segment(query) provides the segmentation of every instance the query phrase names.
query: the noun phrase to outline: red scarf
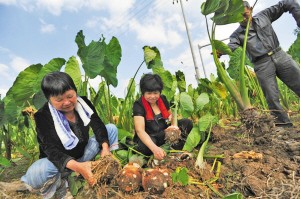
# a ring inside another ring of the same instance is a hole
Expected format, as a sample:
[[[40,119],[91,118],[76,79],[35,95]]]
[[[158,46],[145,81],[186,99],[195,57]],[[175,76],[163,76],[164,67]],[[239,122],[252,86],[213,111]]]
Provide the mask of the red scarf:
[[[154,116],[153,111],[150,105],[144,97],[143,95],[142,98],[142,103],[145,109],[146,113],[146,120],[154,120]],[[159,97],[159,99],[157,101],[158,106],[161,112],[163,118],[166,119],[168,118],[170,114],[166,108],[166,107],[161,97]]]

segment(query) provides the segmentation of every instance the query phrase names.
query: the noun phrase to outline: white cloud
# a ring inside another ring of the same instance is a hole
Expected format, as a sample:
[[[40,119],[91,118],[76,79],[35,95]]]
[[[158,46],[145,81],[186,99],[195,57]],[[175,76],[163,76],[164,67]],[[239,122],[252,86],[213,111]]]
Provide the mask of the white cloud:
[[[37,8],[45,9],[52,14],[56,16],[59,16],[63,10],[71,11],[72,12],[76,12],[84,6],[85,2],[86,1],[80,0],[50,0],[52,1],[46,0],[38,0],[36,4],[37,6]]]
[[[10,77],[9,72],[9,70],[7,69],[9,69],[7,65],[3,64],[0,63],[0,74],[2,77],[9,78]]]
[[[56,27],[52,24],[47,24],[44,20],[40,19],[41,25],[40,31],[43,33],[51,33],[55,31],[56,29]]]
[[[16,0],[0,0],[0,4],[8,5],[12,5],[16,4]]]
[[[0,88],[0,96],[1,94],[0,98],[3,99],[5,97],[8,90],[8,88]]]
[[[129,10],[134,6],[135,0],[128,0],[120,2],[120,0],[101,1],[99,0],[89,0],[83,1],[85,0],[78,0],[79,3],[79,1],[84,2],[81,4],[89,9],[96,10],[103,10],[108,12],[111,17],[123,15],[122,19],[123,18],[127,18],[124,15],[127,15]],[[69,0],[70,2],[74,0]],[[44,0],[46,1],[48,0]]]
[[[21,57],[16,56],[12,56],[12,61],[11,59],[10,65],[15,71],[19,73],[20,72],[22,71],[30,65],[30,62],[27,60]]]

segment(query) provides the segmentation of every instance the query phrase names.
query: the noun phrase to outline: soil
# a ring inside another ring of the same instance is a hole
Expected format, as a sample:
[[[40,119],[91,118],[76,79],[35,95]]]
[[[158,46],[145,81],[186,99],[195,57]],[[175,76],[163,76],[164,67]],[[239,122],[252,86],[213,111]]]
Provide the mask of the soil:
[[[230,120],[225,127],[215,126],[213,129],[206,153],[207,156],[223,155],[223,158],[216,159],[221,163],[220,171],[217,170],[217,165],[211,172],[211,168],[214,163],[214,158],[206,158],[207,165],[201,170],[194,170],[195,155],[177,153],[168,155],[170,156],[163,162],[155,167],[166,168],[174,171],[178,167],[187,167],[189,176],[195,182],[199,185],[191,183],[189,185],[183,186],[177,183],[171,185],[165,189],[164,193],[160,194],[152,194],[145,192],[142,188],[137,192],[129,194],[125,194],[120,191],[113,180],[108,184],[99,184],[93,188],[86,186],[81,190],[75,198],[125,198],[138,199],[147,198],[151,199],[160,198],[186,199],[195,198],[221,198],[235,192],[241,193],[244,198],[270,198],[289,199],[300,198],[300,120],[299,115],[293,117],[294,127],[285,128],[272,126],[262,131],[260,126],[247,130],[246,126],[235,127]],[[0,198],[41,198],[36,195],[28,193],[23,193],[11,192],[6,188],[13,186],[4,186],[6,182],[11,185],[24,174],[28,166],[28,160],[22,158],[11,167],[4,170],[0,175],[0,180],[3,186],[0,186]]]

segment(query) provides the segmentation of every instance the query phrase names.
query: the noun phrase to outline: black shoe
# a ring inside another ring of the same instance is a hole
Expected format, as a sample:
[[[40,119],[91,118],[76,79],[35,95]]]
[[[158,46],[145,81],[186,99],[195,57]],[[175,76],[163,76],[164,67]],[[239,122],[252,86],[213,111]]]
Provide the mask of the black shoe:
[[[275,126],[279,127],[288,128],[293,127],[293,124],[289,122],[290,123],[275,123]]]

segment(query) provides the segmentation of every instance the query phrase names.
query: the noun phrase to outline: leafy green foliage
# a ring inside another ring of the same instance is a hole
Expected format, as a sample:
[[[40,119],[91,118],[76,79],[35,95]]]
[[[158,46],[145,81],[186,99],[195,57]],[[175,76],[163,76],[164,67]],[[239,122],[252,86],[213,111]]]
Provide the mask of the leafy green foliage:
[[[161,56],[159,50],[155,47],[144,46],[143,48],[144,52],[144,60],[146,64],[148,69],[150,69],[154,67],[163,67],[163,64],[161,60]]]
[[[181,71],[177,71],[176,74],[177,85],[179,92],[186,92],[186,85],[185,76],[183,72]]]
[[[192,99],[187,93],[183,92],[180,95],[180,102],[181,108],[181,112],[184,118],[185,117],[189,117],[192,113],[194,109],[194,107]]]
[[[189,180],[188,169],[184,167],[180,167],[176,168],[175,172],[174,172],[171,174],[173,183],[177,183],[177,182],[181,184],[182,185],[188,185]]]
[[[130,132],[123,129],[118,129],[118,140],[121,140],[127,137],[131,138],[132,140],[133,136],[133,133],[130,133]]]
[[[72,174],[68,176],[68,180],[69,186],[70,191],[73,196],[76,196],[80,189],[83,188],[83,187],[85,183],[85,182],[80,181],[82,180],[78,180],[74,172],[72,172]]]
[[[213,42],[215,46],[216,50],[217,50],[223,54],[232,55],[232,50],[227,46],[229,45],[227,45],[221,41],[217,40],[213,40]]]
[[[196,100],[196,111],[202,110],[205,105],[209,103],[209,97],[207,93],[203,93],[201,94],[200,94]]]
[[[53,58],[46,64],[42,67],[40,71],[37,71],[37,78],[33,79],[35,80],[35,83],[31,86],[33,86],[33,92],[35,93],[39,91],[40,91],[41,86],[40,88],[41,82],[42,80],[45,75],[51,72],[57,71],[61,71],[60,70],[65,63],[66,62],[65,59],[61,58]],[[31,76],[31,78],[34,78],[34,76]],[[32,75],[31,73],[30,75]]]
[[[202,3],[201,8],[201,12],[203,15],[207,15],[212,13],[216,11],[219,8],[220,4],[220,0],[211,0],[209,1],[205,1],[207,2]]]
[[[239,68],[241,60],[242,48],[240,47],[234,51],[230,57],[229,66],[227,69],[227,71],[229,75],[232,79],[239,80]],[[252,66],[253,68],[253,65],[247,57],[246,58],[245,65]]]
[[[11,166],[11,162],[5,158],[0,156],[0,165],[6,167],[10,167]]]
[[[77,53],[81,60],[83,68],[85,71],[86,75],[93,79],[94,78],[101,72],[104,68],[102,64],[104,62],[105,52],[104,54],[105,48],[105,43],[96,41],[92,41],[87,47],[84,40],[85,38],[82,30],[78,32],[75,40],[78,46],[78,51]]]
[[[212,19],[216,25],[223,25],[233,23],[240,22],[243,20],[243,16],[242,15],[244,11],[244,7],[242,1],[240,0],[230,0],[229,3],[229,7],[228,4],[228,0],[221,0],[219,9],[217,9]],[[207,0],[206,3],[210,1],[208,0]]]
[[[207,113],[207,114],[200,118],[198,122],[199,131],[203,132],[207,130],[210,124],[214,125],[218,123],[218,119],[217,117],[212,115],[209,113]]]
[[[73,80],[76,87],[78,91],[80,91],[82,84],[82,77],[80,69],[79,64],[75,56],[71,56],[67,62],[65,68],[65,72],[70,75],[70,76]]]
[[[174,97],[176,91],[177,85],[176,77],[173,75],[167,70],[166,71],[163,67],[159,67],[155,66],[152,68],[153,72],[154,73],[160,75],[160,76],[162,79],[164,85],[163,89],[162,94],[166,96],[169,101]]]
[[[188,136],[186,140],[185,144],[183,148],[183,150],[191,152],[189,151],[191,151],[198,145],[202,137],[201,136],[201,132],[200,134],[198,126],[194,126]]]
[[[12,86],[7,93],[6,97],[11,99],[15,101],[15,104],[19,106],[23,106],[27,99],[28,100],[34,93],[34,88],[37,86],[36,83],[39,76],[39,73],[42,68],[42,64],[38,64],[36,65],[32,65],[27,68],[18,75]]]
[[[295,61],[299,63],[300,63],[300,33],[299,31],[296,39],[292,45],[290,47],[288,51],[288,55],[289,53]]]
[[[112,85],[112,86],[116,87],[118,83],[117,76],[117,67],[119,64],[121,60],[121,47],[116,37],[113,37],[110,41],[108,45],[104,44],[105,45],[105,55],[103,65],[104,70],[100,71],[99,75],[100,74],[103,78],[104,77],[108,85]],[[104,43],[104,39],[103,42]]]

